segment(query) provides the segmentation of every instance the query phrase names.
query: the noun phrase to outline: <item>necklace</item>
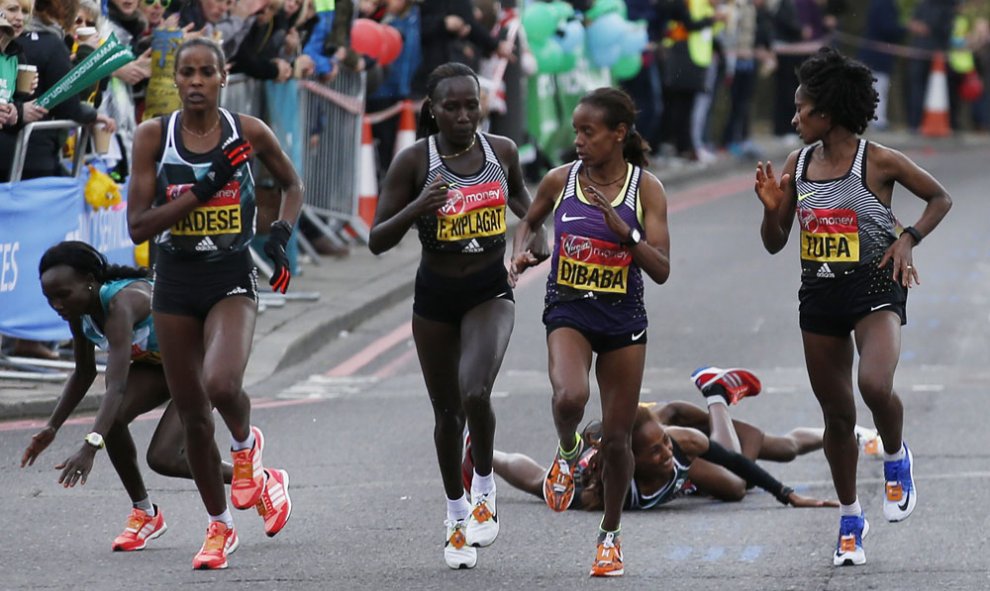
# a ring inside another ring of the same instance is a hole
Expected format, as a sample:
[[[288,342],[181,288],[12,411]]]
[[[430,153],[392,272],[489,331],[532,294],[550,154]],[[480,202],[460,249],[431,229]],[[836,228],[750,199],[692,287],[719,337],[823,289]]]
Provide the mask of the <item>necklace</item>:
[[[586,167],[584,168],[587,179],[593,183],[601,185],[610,185],[622,180],[626,177],[626,172],[624,171],[621,176],[617,177],[614,181],[606,182],[605,183],[596,181],[591,177],[589,168]]]
[[[477,135],[474,135],[469,145],[464,149],[456,153],[448,155],[440,154],[438,148],[438,153],[441,159],[450,159],[455,158],[464,154],[470,151],[474,146],[476,142]]]
[[[206,137],[218,128],[220,121],[219,116],[216,121],[212,127],[208,130],[204,132],[197,132],[187,127],[184,122],[181,122],[180,125],[183,130],[192,135],[198,137]]]

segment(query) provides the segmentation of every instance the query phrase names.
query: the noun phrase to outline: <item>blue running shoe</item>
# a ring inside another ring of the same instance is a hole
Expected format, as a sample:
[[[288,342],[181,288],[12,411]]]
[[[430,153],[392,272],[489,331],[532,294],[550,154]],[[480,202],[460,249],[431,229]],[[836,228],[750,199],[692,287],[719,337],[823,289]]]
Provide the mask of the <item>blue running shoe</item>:
[[[840,530],[835,553],[833,557],[833,566],[863,565],[866,561],[863,545],[863,541],[869,530],[869,524],[863,513],[858,516],[841,516],[840,521]]]
[[[913,454],[904,442],[905,456],[900,461],[884,461],[885,493],[883,507],[884,516],[890,522],[897,522],[905,520],[914,510],[917,500],[917,492],[913,482]]]

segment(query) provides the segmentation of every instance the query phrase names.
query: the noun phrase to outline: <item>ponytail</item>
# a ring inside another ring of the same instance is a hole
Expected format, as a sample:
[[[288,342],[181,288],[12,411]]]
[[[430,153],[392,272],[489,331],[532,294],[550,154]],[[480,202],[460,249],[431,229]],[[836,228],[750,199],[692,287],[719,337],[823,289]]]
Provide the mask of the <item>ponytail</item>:
[[[428,97],[422,104],[417,124],[416,136],[419,140],[439,132],[434,116],[430,109],[431,101]]]
[[[623,149],[623,156],[626,161],[645,169],[649,164],[647,156],[651,148],[648,143],[633,125],[629,129],[625,138]]]
[[[39,276],[55,266],[65,265],[84,275],[92,275],[95,280],[102,284],[116,279],[147,278],[151,275],[147,268],[139,268],[109,263],[104,255],[87,243],[79,241],[63,241],[49,248],[42,256],[39,262]]]
[[[621,124],[626,124],[627,130],[622,150],[623,158],[633,165],[645,168],[649,164],[647,156],[650,149],[649,145],[635,127],[636,108],[632,100],[626,92],[620,89],[608,87],[596,89],[585,95],[580,99],[579,104],[587,104],[600,110],[605,124],[608,128],[614,130]]]

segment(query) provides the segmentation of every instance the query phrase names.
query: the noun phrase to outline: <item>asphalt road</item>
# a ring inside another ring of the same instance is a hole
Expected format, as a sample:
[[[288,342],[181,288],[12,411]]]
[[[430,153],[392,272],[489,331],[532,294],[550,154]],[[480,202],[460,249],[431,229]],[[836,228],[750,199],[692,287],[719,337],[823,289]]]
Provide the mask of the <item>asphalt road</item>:
[[[985,220],[990,218],[985,172],[990,153],[984,149],[910,154],[945,183],[956,204],[943,226],[914,251],[923,284],[911,292],[896,386],[905,403],[905,434],[914,451],[920,503],[909,521],[891,525],[881,518],[882,462],[866,458],[859,465],[859,494],[871,523],[865,567],[835,569],[831,564],[838,520],[837,509],[788,509],[758,490],[738,504],[686,498],[652,512],[625,515],[622,527],[627,576],[610,582],[587,579],[599,515],[580,512],[554,515],[542,503],[499,482],[500,537],[493,547],[481,550],[476,570],[447,570],[442,559],[444,502],[432,444],[432,415],[408,334],[410,301],[386,311],[353,333],[333,340],[306,363],[269,379],[255,393],[254,422],[266,430],[265,464],[289,470],[294,512],[284,532],[268,540],[254,512],[235,513],[242,544],[225,572],[193,572],[189,562],[203,540],[206,517],[192,483],[146,473],[153,500],[161,506],[171,529],[140,554],[111,553],[110,542],[123,526],[130,505],[107,459],[101,457],[87,486],[69,491],[58,487],[52,466],[74,450],[86,427],[68,425],[34,468],[16,467],[30,430],[0,430],[0,473],[5,490],[0,545],[0,589],[82,589],[203,587],[269,589],[630,589],[835,590],[990,589],[990,563],[985,550],[990,534],[990,461],[985,390],[990,374],[987,331],[990,258]],[[747,178],[733,177],[671,194],[672,275],[666,286],[648,286],[647,298],[651,322],[643,400],[701,399],[687,378],[695,367],[708,364],[746,366],[762,376],[766,391],[732,409],[733,414],[775,432],[821,424],[820,412],[808,388],[797,322],[798,258],[794,242],[775,257],[765,253],[757,236],[761,211]],[[498,424],[496,446],[548,461],[554,448],[542,323],[542,277],[535,277],[517,292],[517,325],[494,395]],[[787,465],[765,464],[770,471],[806,495],[833,497],[825,458],[817,451]],[[915,220],[922,203],[900,189],[894,199],[895,213],[907,224]],[[139,449],[144,449],[156,422],[149,417],[132,426]],[[860,423],[873,425],[868,412],[860,405]],[[595,397],[585,416],[600,415]]]

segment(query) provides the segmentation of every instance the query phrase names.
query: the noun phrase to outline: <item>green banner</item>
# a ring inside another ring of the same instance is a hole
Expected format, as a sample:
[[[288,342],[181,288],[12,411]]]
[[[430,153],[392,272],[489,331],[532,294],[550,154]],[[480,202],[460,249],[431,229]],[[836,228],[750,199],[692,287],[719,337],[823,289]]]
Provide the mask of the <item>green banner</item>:
[[[132,61],[136,58],[128,47],[121,44],[112,33],[105,42],[38,98],[36,102],[39,106],[50,109],[88,88],[104,77],[108,76],[114,71]]]

